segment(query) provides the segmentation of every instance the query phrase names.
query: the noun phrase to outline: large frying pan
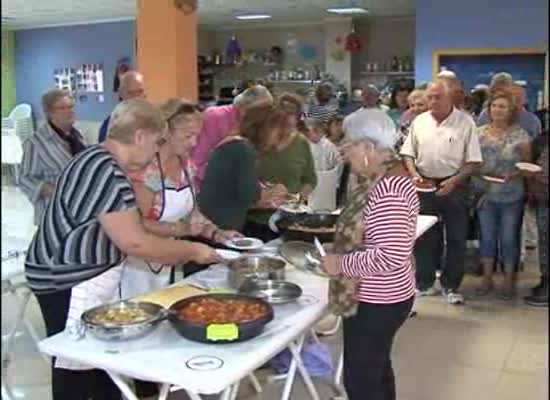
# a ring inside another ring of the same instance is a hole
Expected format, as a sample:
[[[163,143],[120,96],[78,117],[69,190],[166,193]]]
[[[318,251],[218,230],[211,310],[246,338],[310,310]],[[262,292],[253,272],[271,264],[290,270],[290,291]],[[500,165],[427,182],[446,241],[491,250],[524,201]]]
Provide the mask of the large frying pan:
[[[288,241],[303,241],[312,243],[316,236],[322,242],[332,242],[334,237],[334,230],[338,215],[327,213],[297,214],[291,215],[286,213],[277,218],[275,218],[271,226],[276,228],[276,230],[282,234],[283,240]]]
[[[190,340],[206,343],[214,343],[218,344],[240,342],[250,339],[260,334],[263,330],[266,324],[273,320],[274,314],[272,306],[264,300],[250,296],[235,294],[219,294],[210,294],[195,296],[183,299],[170,306],[169,311],[168,318],[171,324],[180,335]],[[238,330],[238,335],[229,339],[224,339],[212,340],[208,335],[209,325],[193,323],[181,317],[178,311],[190,303],[198,299],[212,297],[219,299],[237,299],[243,301],[254,303],[259,303],[265,306],[268,311],[265,315],[256,320],[242,323],[228,324],[231,325],[236,325]]]

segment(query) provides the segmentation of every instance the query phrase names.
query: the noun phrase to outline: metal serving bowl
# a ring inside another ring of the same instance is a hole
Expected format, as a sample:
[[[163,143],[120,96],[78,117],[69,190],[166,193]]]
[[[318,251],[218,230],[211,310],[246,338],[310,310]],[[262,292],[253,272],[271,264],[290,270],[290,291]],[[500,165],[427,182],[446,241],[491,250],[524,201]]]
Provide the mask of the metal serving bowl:
[[[239,289],[248,279],[265,280],[284,280],[285,276],[285,268],[286,264],[284,260],[272,256],[258,255],[244,255],[230,262],[228,266],[229,270],[228,279],[229,283],[232,288]]]
[[[92,308],[82,314],[81,320],[87,331],[95,337],[101,340],[110,341],[120,341],[134,339],[144,336],[151,332],[158,326],[160,322],[167,318],[167,312],[162,306],[152,303],[131,301],[125,300]],[[149,318],[125,324],[121,323],[98,323],[96,320],[97,315],[112,310],[127,310],[130,309],[141,309],[151,316]]]
[[[239,290],[241,294],[252,296],[262,299],[272,304],[282,304],[294,301],[302,295],[302,289],[297,285],[288,281],[274,280],[258,280],[250,279],[243,284]]]

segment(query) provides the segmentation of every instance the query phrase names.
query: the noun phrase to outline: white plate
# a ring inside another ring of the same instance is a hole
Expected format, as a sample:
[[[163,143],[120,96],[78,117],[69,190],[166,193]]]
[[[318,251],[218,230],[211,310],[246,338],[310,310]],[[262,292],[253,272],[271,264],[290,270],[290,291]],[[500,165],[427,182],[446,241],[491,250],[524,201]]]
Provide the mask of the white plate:
[[[540,166],[532,163],[524,162],[520,162],[515,164],[515,166],[520,170],[522,170],[535,173],[538,172],[539,172],[543,169]]]
[[[416,190],[419,192],[429,193],[434,192],[438,190],[437,187],[428,188],[424,188],[416,186]]]
[[[238,252],[229,250],[220,249],[216,249],[216,252],[222,257],[226,260],[232,260],[240,257],[242,255]]]
[[[305,205],[299,205],[297,206],[293,204],[285,204],[287,205],[282,205],[278,208],[282,211],[289,213],[310,213],[312,212],[311,208]]]
[[[486,182],[497,183],[502,184],[506,182],[504,179],[496,177],[488,176],[484,176],[486,175],[482,176],[482,179],[488,181]]]
[[[240,250],[253,250],[261,248],[264,245],[263,241],[260,240],[256,238],[244,237],[246,238],[237,238],[226,242],[225,245],[231,248],[237,249]],[[242,241],[245,241],[245,239],[248,243],[246,244],[242,244],[238,242]]]

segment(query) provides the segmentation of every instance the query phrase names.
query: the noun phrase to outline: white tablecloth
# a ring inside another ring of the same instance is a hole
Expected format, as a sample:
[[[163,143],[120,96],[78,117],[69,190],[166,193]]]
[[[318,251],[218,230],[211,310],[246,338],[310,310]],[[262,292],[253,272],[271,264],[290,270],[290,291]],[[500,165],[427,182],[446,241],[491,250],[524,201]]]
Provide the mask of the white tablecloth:
[[[168,322],[163,322],[157,330],[144,338],[128,342],[114,343],[102,342],[89,336],[79,341],[71,340],[65,332],[40,342],[40,349],[49,355],[64,357],[126,376],[156,382],[170,383],[200,394],[213,394],[218,393],[246,376],[282,350],[294,339],[324,315],[327,307],[327,280],[291,269],[287,274],[287,279],[297,283],[302,287],[304,294],[297,303],[275,306],[275,318],[260,336],[242,343],[217,345],[192,342],[178,335]],[[203,367],[204,357],[214,366],[221,362],[222,366],[213,370],[200,371],[192,369]],[[194,358],[200,365],[193,365]]]

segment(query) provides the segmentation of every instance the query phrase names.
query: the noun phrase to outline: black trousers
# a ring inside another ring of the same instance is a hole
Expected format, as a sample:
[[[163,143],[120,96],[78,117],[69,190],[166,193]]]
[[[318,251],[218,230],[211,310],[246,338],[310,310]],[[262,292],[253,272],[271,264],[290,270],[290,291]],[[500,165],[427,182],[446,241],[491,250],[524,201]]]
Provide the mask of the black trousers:
[[[466,252],[466,244],[469,226],[469,212],[465,191],[458,189],[446,196],[437,196],[433,193],[419,193],[422,214],[439,216],[441,221],[422,235],[415,243],[414,253],[416,264],[416,276],[418,288],[425,291],[435,283],[435,273],[441,262],[443,251],[443,229],[445,229],[446,245],[442,269],[441,284],[446,289],[456,290],[460,287],[464,274],[464,267]]]
[[[122,396],[118,388],[110,378],[104,371],[96,369],[92,370],[78,371],[58,368],[54,368],[55,358],[52,358],[52,400],[121,400]],[[71,293],[71,289],[52,294],[40,295],[36,295],[45,322],[47,335],[49,337],[61,332],[64,330],[69,308]]]
[[[409,316],[414,301],[414,297],[403,302],[394,304],[383,304],[359,303],[358,312],[355,316],[344,319],[344,384],[349,400],[396,400],[395,379],[391,359],[391,352],[395,335],[399,329]]]

